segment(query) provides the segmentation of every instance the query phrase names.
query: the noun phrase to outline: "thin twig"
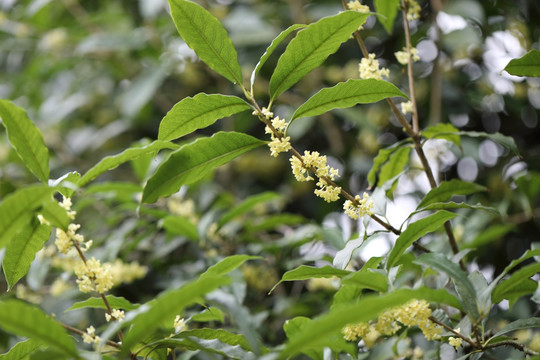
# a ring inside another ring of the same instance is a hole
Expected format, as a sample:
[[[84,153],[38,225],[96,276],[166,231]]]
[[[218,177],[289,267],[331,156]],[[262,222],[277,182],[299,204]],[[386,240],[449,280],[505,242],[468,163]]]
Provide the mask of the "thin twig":
[[[62,323],[60,323],[63,327],[69,331],[77,334],[81,336],[85,335],[87,333],[86,332],[66,324]],[[114,341],[108,340],[106,342],[107,345],[117,348],[119,348],[122,346]]]

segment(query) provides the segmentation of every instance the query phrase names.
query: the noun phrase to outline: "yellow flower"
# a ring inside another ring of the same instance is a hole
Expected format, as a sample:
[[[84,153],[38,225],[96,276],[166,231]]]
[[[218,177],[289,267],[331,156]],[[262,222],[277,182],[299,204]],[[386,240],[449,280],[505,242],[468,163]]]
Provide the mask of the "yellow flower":
[[[181,318],[180,315],[177,315],[174,321],[174,324],[173,324],[175,331],[175,333],[180,333],[180,332],[188,330],[188,326],[184,318]]]
[[[403,65],[407,65],[409,62],[409,55],[405,48],[404,47],[402,51],[395,52],[396,59],[397,59],[399,63]],[[419,61],[420,59],[417,49],[413,47],[412,49],[411,47],[411,55],[413,62]]]
[[[407,9],[407,19],[408,21],[412,21],[419,18],[421,9],[419,5],[416,1],[417,0],[405,0],[406,5]]]
[[[462,342],[462,338],[458,337],[449,337],[448,341],[450,345],[454,347],[456,350],[461,346]],[[460,333],[460,328],[458,328],[454,330],[458,333]]]
[[[271,119],[271,123],[273,127],[279,134],[275,134],[273,130],[267,125],[265,128],[265,132],[271,135],[271,141],[268,145],[270,148],[272,157],[277,157],[280,152],[286,152],[291,149],[290,138],[285,136],[285,132],[287,127],[287,122],[283,119],[278,118],[280,117],[276,117]]]
[[[349,1],[347,4],[349,10],[353,10],[362,13],[366,13],[370,12],[369,6],[365,5],[363,5],[357,0],[353,0],[355,1]]]
[[[109,322],[110,320],[114,320],[121,321],[125,316],[125,315],[124,311],[116,309],[112,309],[112,310],[111,314],[107,313],[105,315],[106,321]]]
[[[374,205],[372,200],[368,194],[364,191],[362,199],[359,195],[355,195],[355,199],[358,205],[349,200],[345,201],[343,208],[348,216],[355,220],[365,215],[369,215],[370,216],[374,214],[372,210]]]
[[[81,261],[74,269],[78,279],[76,280],[79,286],[80,291],[85,293],[96,290],[99,293],[103,293],[109,290],[113,285],[113,278],[110,272],[110,264],[104,263],[106,264],[101,265],[100,261],[92,258],[85,263]]]
[[[413,111],[413,105],[411,101],[406,101],[408,102],[402,102],[401,105],[401,109],[403,114],[412,113]]]
[[[367,58],[362,59],[359,65],[360,79],[373,79],[382,80],[382,76],[389,77],[389,70],[386,68],[380,68],[378,60],[375,59],[375,54],[369,54]]]
[[[82,336],[84,342],[87,343],[91,344],[93,343],[97,343],[100,341],[100,337],[96,335],[95,334],[95,328],[92,326],[91,326],[86,329],[86,334],[85,332]]]

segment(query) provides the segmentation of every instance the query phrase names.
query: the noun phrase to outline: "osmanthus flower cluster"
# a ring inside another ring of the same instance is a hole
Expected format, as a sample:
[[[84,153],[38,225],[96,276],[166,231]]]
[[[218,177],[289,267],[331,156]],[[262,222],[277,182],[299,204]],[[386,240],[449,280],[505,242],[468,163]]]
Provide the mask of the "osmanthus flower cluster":
[[[409,59],[412,58],[413,62],[419,61],[420,60],[420,56],[418,55],[418,51],[416,48],[412,47],[410,50],[410,57],[405,47],[404,49],[403,47],[403,51],[399,51],[394,53],[395,56],[398,62],[403,65],[407,65],[409,63]]]
[[[389,78],[389,69],[385,68],[380,68],[379,61],[375,58],[375,54],[371,53],[366,57],[362,59],[359,65],[359,71],[360,75],[359,75],[361,79],[371,79],[382,80],[383,76]]]
[[[348,341],[357,341],[361,338],[368,348],[372,347],[380,336],[392,336],[404,326],[409,327],[417,326],[423,333],[427,340],[437,340],[441,338],[442,328],[429,319],[432,313],[428,303],[423,300],[417,300],[415,299],[402,306],[389,309],[382,313],[378,318],[376,322],[370,323],[349,324],[343,330],[344,338]]]

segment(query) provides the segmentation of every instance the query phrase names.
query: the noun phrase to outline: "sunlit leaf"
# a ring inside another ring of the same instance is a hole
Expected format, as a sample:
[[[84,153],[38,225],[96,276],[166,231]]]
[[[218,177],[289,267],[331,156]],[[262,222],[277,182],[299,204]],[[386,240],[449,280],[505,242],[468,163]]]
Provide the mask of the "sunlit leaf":
[[[227,163],[241,154],[267,143],[250,136],[242,133],[230,132],[219,132],[208,138],[200,138],[193,142],[183,146],[171,154],[169,158],[162,163],[148,181],[143,192],[142,203],[152,203],[162,196],[167,196],[179,190],[181,186],[193,183],[200,179],[217,167]]]
[[[411,246],[414,241],[427,234],[435,231],[443,225],[447,221],[456,216],[456,214],[446,211],[440,211],[409,224],[405,230],[400,234],[388,257],[386,268],[389,269],[395,265],[401,256],[409,246]]]
[[[233,255],[223,259],[218,263],[212,266],[206,270],[206,272],[201,275],[201,278],[207,277],[211,277],[220,276],[228,273],[242,265],[245,262],[249,260],[261,259],[261,256],[241,255]]]
[[[49,347],[53,347],[75,358],[80,358],[75,348],[73,340],[59,323],[38,308],[18,300],[9,299],[0,301],[0,326],[8,332],[21,336],[25,336],[44,343]]]
[[[35,219],[33,224],[21,227],[6,247],[6,252],[3,260],[2,265],[8,286],[8,290],[12,289],[19,279],[26,275],[37,252],[42,249],[45,242],[49,239],[51,232],[51,226],[41,224]]]
[[[46,184],[49,178],[48,151],[44,143],[43,137],[40,131],[28,117],[25,110],[9,101],[0,99],[0,117],[2,123],[6,129],[9,141],[15,149],[23,161],[26,167],[44,183]]]
[[[380,171],[382,166],[387,162],[392,154],[400,149],[404,146],[408,146],[407,144],[410,140],[404,140],[406,141],[401,141],[387,148],[380,149],[377,155],[374,159],[372,168],[369,172],[367,177],[370,187],[373,187],[378,181],[378,175]]]
[[[293,270],[288,271],[284,274],[279,282],[272,288],[270,292],[271,292],[281,283],[285,281],[290,281],[305,280],[313,278],[326,278],[337,277],[341,278],[352,273],[350,271],[346,270],[337,269],[327,265],[322,267],[315,267],[311,266],[301,265],[301,266]]]
[[[270,81],[270,89],[271,101],[285,91],[310,72],[321,64],[329,55],[337,51],[341,43],[349,39],[350,35],[364,23],[369,14],[363,14],[353,11],[346,11],[337,15],[324,18],[308,26],[299,32],[295,38],[290,42],[285,51],[279,59]]]
[[[451,199],[455,195],[467,195],[478,192],[486,191],[488,189],[483,186],[473,183],[456,179],[453,179],[449,181],[443,181],[438,187],[431,190],[425,196],[417,207],[417,209],[421,209],[426,206],[433,203],[445,202]]]
[[[5,247],[14,234],[25,224],[29,223],[32,218],[37,215],[32,211],[40,207],[44,201],[50,199],[55,189],[44,185],[35,185],[20,189],[6,196],[0,206],[0,230],[0,248]]]
[[[378,19],[388,33],[392,33],[394,22],[399,9],[400,9],[400,0],[375,0],[374,3],[377,16]]]
[[[291,119],[291,122],[298,118],[304,117],[315,116],[322,114],[333,109],[350,107],[358,104],[373,103],[382,100],[386,98],[399,96],[407,98],[408,97],[394,85],[386,81],[373,79],[351,79],[346,82],[342,82],[330,88],[323,88],[309,99],[296,110]]]
[[[78,302],[74,303],[71,307],[65,310],[66,312],[69,311],[84,308],[94,308],[107,309],[106,305],[101,297],[94,297]],[[139,307],[139,304],[133,304],[123,297],[119,297],[111,295],[107,295],[106,298],[111,308],[117,309],[128,310],[133,310]]]
[[[141,147],[135,147],[129,148],[118,154],[105,157],[85,173],[79,180],[77,186],[82,187],[99,176],[100,175],[105,172],[111,170],[124,163],[146,154],[156,153],[160,150],[165,149],[177,149],[178,145],[165,141],[157,140],[148,145]]]
[[[508,63],[504,69],[509,73],[513,75],[522,76],[536,77],[540,77],[540,50],[533,49],[528,52],[522,57],[517,59],[513,59]]]
[[[71,221],[67,213],[66,209],[61,206],[54,198],[49,201],[45,202],[40,210],[40,212],[44,219],[52,225],[65,231],[67,231],[69,224]]]
[[[237,84],[242,85],[242,71],[238,62],[237,53],[225,29],[217,19],[206,10],[197,4],[190,1],[180,0],[168,0],[171,10],[171,15],[178,31],[181,36],[190,48],[194,50],[198,57],[214,70],[232,82]]]
[[[192,97],[187,97],[179,102],[165,115],[160,124],[158,136],[158,140],[171,140],[179,138],[196,130],[212,125],[216,120],[247,110],[251,108],[245,101],[240,98],[233,96],[227,96],[219,94],[210,94],[200,93]]]
[[[254,83],[256,76],[259,72],[262,67],[274,51],[278,46],[288,35],[297,30],[305,27],[308,25],[300,24],[293,24],[279,34],[272,42],[265,52],[261,57],[259,61],[255,67],[252,73],[250,82],[252,87]]]
[[[359,271],[348,276],[342,280],[343,284],[353,285],[367,289],[374,290],[380,292],[386,292],[388,288],[388,281],[385,275],[375,272],[369,271]]]
[[[383,184],[395,177],[403,171],[406,166],[409,162],[411,147],[407,146],[403,146],[405,147],[400,147],[390,155],[388,160],[380,169],[378,180],[379,184]]]
[[[447,123],[440,123],[429,127],[422,131],[422,135],[426,138],[431,139],[437,138],[446,140],[452,142],[458,146],[462,145],[461,144],[461,139],[459,134],[459,130],[451,124]]]
[[[217,321],[221,322],[222,324],[224,321],[224,315],[222,311],[218,308],[216,307],[209,307],[201,312],[192,316],[191,315],[190,321],[204,322]]]

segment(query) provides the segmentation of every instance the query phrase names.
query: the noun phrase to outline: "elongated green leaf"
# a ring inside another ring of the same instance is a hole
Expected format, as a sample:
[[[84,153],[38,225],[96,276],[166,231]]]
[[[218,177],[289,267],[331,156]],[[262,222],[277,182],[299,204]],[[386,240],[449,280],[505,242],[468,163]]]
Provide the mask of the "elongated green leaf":
[[[139,309],[144,307],[149,309],[145,312],[141,312],[133,319],[132,326],[125,336],[121,351],[121,355],[126,354],[130,348],[145,337],[151,334],[162,324],[168,320],[172,323],[176,315],[182,313],[186,307],[200,300],[204,295],[220,286],[227,284],[230,279],[222,276],[207,276],[198,279],[185,285],[178,289],[167,291],[163,293],[158,297],[150,302],[141,306]]]
[[[259,72],[262,67],[274,51],[289,34],[299,29],[306,27],[308,25],[300,24],[293,24],[279,34],[272,42],[265,52],[261,57],[259,61],[256,65],[252,73],[250,81],[252,87],[254,83],[256,76]]]
[[[74,303],[71,307],[64,312],[84,308],[94,308],[107,309],[106,305],[101,297],[93,297],[83,301]],[[133,310],[138,308],[140,304],[133,304],[126,299],[122,297],[118,297],[111,295],[107,295],[106,298],[111,308],[117,309],[128,310]]]
[[[280,194],[272,192],[266,192],[251,196],[225,213],[218,221],[218,226],[220,227],[227,223],[231,220],[235,218],[248,212],[258,205],[269,201],[281,198]]]
[[[459,134],[459,130],[451,124],[447,123],[440,123],[436,125],[431,126],[421,132],[423,136],[428,139],[439,138],[447,140],[459,146],[461,145],[461,139]]]
[[[245,101],[240,98],[233,96],[227,96],[219,94],[210,94],[200,93],[192,97],[188,97],[175,104],[173,108],[165,115],[160,124],[158,136],[158,140],[174,140],[190,133],[198,129],[204,128],[212,124],[217,120],[252,108]]]
[[[201,275],[201,278],[207,277],[211,277],[220,276],[228,273],[242,265],[245,262],[249,260],[261,259],[261,256],[241,255],[233,255],[223,259],[223,260],[207,269],[207,271]]]
[[[534,275],[540,272],[540,263],[532,263],[534,264],[527,265],[511,274],[511,276],[506,279],[502,281],[497,285],[493,291],[492,296],[492,301],[496,303],[500,302],[503,298],[522,282],[528,279]]]
[[[378,180],[379,184],[383,184],[395,177],[402,172],[407,164],[408,164],[411,150],[411,147],[405,146],[406,147],[401,147],[391,154],[387,162],[381,167]]]
[[[387,32],[387,33],[391,34],[396,16],[398,11],[400,7],[400,0],[375,0],[374,2],[375,8],[379,22],[381,23]]]
[[[512,59],[506,66],[504,70],[513,75],[522,76],[536,77],[540,77],[540,50],[535,50],[533,49],[520,58],[516,59]]]
[[[517,227],[513,224],[495,224],[490,226],[476,236],[471,242],[464,244],[460,244],[460,249],[465,249],[472,248],[470,249],[478,248],[485,245],[502,238],[506,234],[512,231]]]
[[[386,276],[380,273],[368,271],[359,271],[347,277],[342,280],[342,284],[355,285],[364,288],[374,290],[380,292],[386,292],[388,288],[388,282]]]
[[[160,225],[167,230],[168,233],[175,235],[180,235],[184,236],[193,241],[197,241],[199,237],[196,225],[192,223],[189,219],[179,216],[167,216],[161,221]]]
[[[506,136],[499,133],[488,133],[472,131],[460,131],[458,134],[462,136],[477,137],[489,139],[501,145],[511,151],[517,156],[520,157],[520,153],[515,141],[512,137]]]
[[[52,225],[65,231],[67,231],[70,221],[66,209],[61,206],[55,199],[51,199],[50,201],[46,201],[40,211],[41,215]]]
[[[388,270],[398,261],[401,256],[410,245],[421,237],[436,230],[449,220],[456,216],[456,214],[445,211],[441,211],[428,216],[408,225],[406,229],[400,235],[397,239],[396,242],[389,255],[386,266]]]
[[[410,141],[405,140],[397,143],[387,148],[379,150],[378,154],[374,159],[373,165],[367,177],[370,187],[374,187],[374,186],[377,181],[377,176],[381,168],[389,159],[392,154],[399,149],[405,145]]]
[[[399,96],[407,98],[408,97],[394,85],[386,81],[373,79],[351,79],[346,82],[342,82],[330,88],[323,88],[309,99],[296,110],[291,119],[291,122],[298,118],[319,115],[336,108],[346,108],[358,104],[373,103],[391,97]]]
[[[8,195],[0,205],[0,230],[0,249],[7,245],[16,232],[25,224],[29,223],[33,216],[35,216],[33,210],[37,209],[42,203],[50,198],[55,189],[44,185],[36,185],[20,189],[15,192]]]
[[[339,48],[340,44],[347,40],[354,31],[365,22],[369,14],[363,14],[352,11],[346,11],[334,16],[323,18],[315,23],[311,24],[299,32],[295,38],[290,42],[285,51],[278,61],[276,68],[270,80],[270,87],[271,101],[289,88],[311,71],[320,65],[327,57],[335,52]]]
[[[316,267],[303,265],[295,269],[288,271],[283,275],[281,280],[270,290],[270,293],[281,283],[285,281],[290,281],[305,280],[313,278],[326,278],[337,277],[341,278],[350,274],[350,271],[346,270],[337,269],[327,265],[322,267]]]
[[[495,208],[482,205],[478,204],[473,205],[461,202],[462,203],[448,202],[436,202],[428,205],[410,214],[410,216],[414,215],[420,212],[427,211],[442,210],[465,209],[483,210],[494,214],[495,215],[500,216],[500,214]]]
[[[132,160],[140,156],[152,153],[156,153],[160,150],[165,149],[177,149],[178,145],[165,141],[157,140],[146,146],[129,148],[119,154],[108,156],[104,158],[85,173],[79,180],[77,186],[82,187],[99,176],[100,175],[105,172],[111,170],[124,163]]]
[[[57,179],[49,181],[49,185],[52,187],[56,187],[63,196],[67,198],[72,196],[72,195],[78,188],[77,184],[81,176],[79,172],[73,171],[66,174]]]
[[[4,272],[8,285],[8,292],[16,284],[19,279],[26,275],[34,258],[36,253],[43,248],[44,243],[49,239],[51,232],[50,226],[40,224],[36,218],[31,225],[22,227],[15,235],[12,240],[6,247],[6,252],[2,264]]]
[[[512,322],[508,324],[494,335],[487,342],[489,344],[490,340],[513,331],[521,329],[534,328],[540,328],[540,317],[531,317],[533,318],[521,319]]]
[[[0,355],[0,360],[16,360],[27,359],[27,357],[41,346],[44,344],[36,340],[32,339],[27,339],[29,340],[22,341],[18,343],[14,346],[6,353]]]
[[[154,175],[151,176],[146,185],[143,192],[142,203],[150,203],[156,201],[159,196],[167,196],[177,191],[183,185],[190,184],[200,179],[212,170],[217,167],[225,164],[241,154],[267,143],[242,133],[230,132],[219,132],[208,138],[200,138],[192,143],[183,146],[175,152],[159,166]]]
[[[237,53],[225,29],[215,17],[202,7],[190,1],[180,0],[168,0],[171,10],[171,15],[178,31],[181,36],[190,48],[194,50],[198,57],[214,70],[232,82],[237,84],[242,85],[242,71],[238,61]]]
[[[313,320],[312,326],[303,328],[288,342],[278,358],[285,359],[303,352],[308,349],[317,349],[322,347],[328,337],[336,334],[340,334],[343,328],[348,324],[353,324],[359,322],[366,322],[376,318],[382,312],[387,309],[404,304],[413,299],[424,299],[432,294],[424,289],[411,290],[407,289],[401,289],[381,296],[364,296],[357,302],[353,304],[347,304],[335,307],[329,312]]]
[[[222,311],[218,308],[216,307],[209,307],[201,312],[192,316],[191,315],[190,321],[204,322],[217,321],[221,322],[222,324],[224,321],[224,315]]]
[[[7,131],[8,139],[23,161],[26,167],[44,183],[47,183],[49,175],[48,154],[48,150],[45,145],[41,132],[28,117],[25,110],[15,105],[9,101],[0,99],[0,117],[4,126]]]
[[[467,195],[478,192],[486,191],[488,189],[483,186],[477,184],[456,179],[451,179],[453,180],[443,182],[437,187],[428,192],[424,198],[417,207],[417,209],[421,209],[426,206],[433,203],[444,202],[450,200],[452,196],[457,195]]]
[[[61,325],[38,308],[18,300],[8,300],[0,301],[0,326],[7,331],[20,336],[24,336],[42,342],[63,352],[75,358],[80,358],[76,350],[72,339]]]
[[[434,270],[447,274],[454,282],[462,303],[464,310],[474,319],[478,317],[478,311],[476,291],[472,283],[467,276],[467,274],[455,263],[442,254],[431,253],[421,255],[413,262],[427,266]]]
[[[234,334],[222,329],[214,329],[204,328],[184,331],[176,335],[172,338],[162,339],[149,345],[156,348],[166,347],[167,348],[179,348],[193,351],[198,350],[219,354],[228,359],[249,360],[256,360],[256,356],[251,350],[247,341],[244,336],[238,334]]]

